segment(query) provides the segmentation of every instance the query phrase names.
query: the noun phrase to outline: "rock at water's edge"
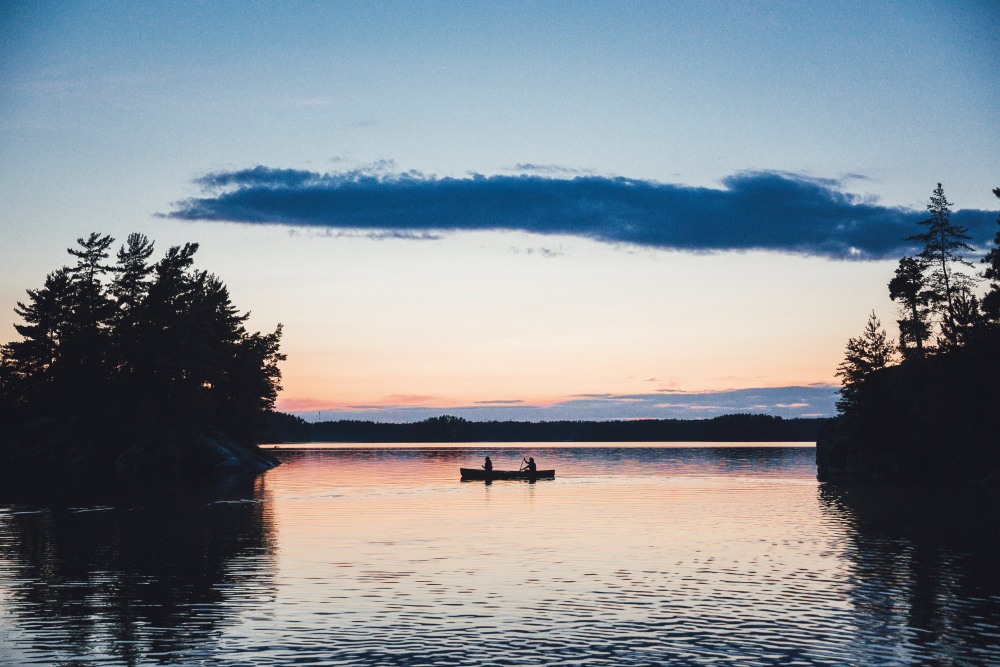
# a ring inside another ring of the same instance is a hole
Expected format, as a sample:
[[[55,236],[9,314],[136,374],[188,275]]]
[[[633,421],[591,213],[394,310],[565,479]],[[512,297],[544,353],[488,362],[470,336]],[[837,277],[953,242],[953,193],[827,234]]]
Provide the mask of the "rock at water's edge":
[[[144,439],[123,446],[109,446],[106,441],[89,442],[60,421],[49,418],[33,420],[18,433],[0,446],[0,456],[11,466],[29,466],[35,469],[67,467],[114,471],[121,474],[144,473],[196,473],[229,472],[255,474],[279,465],[280,461],[254,446],[246,446],[217,431],[165,441]]]
[[[152,446],[146,443],[133,444],[114,459],[114,468],[118,473],[146,472],[157,470],[176,472],[205,472],[216,471],[258,473],[279,465],[280,461],[257,448],[243,446],[224,434],[216,431],[169,444]]]

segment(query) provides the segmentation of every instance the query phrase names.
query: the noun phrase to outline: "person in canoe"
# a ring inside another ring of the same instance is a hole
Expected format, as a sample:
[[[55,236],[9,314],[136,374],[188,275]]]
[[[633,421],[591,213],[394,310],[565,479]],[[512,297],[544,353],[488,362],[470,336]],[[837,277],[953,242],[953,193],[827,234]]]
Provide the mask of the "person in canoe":
[[[523,464],[520,470],[524,470],[533,473],[537,473],[537,466],[532,456],[527,459],[523,459]]]
[[[493,465],[490,457],[486,455],[485,460],[485,461],[483,465],[483,469],[489,472],[493,470]]]

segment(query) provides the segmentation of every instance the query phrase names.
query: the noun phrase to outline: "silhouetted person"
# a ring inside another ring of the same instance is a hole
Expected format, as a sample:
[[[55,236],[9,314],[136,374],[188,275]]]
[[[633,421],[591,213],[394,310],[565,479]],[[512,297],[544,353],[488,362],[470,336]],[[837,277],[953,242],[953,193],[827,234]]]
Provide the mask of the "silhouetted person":
[[[537,469],[536,464],[532,456],[522,462],[526,464],[526,465],[522,467],[522,470],[525,470],[531,473],[536,473]]]
[[[489,456],[486,456],[484,465],[482,467],[488,472],[493,470],[493,465],[491,460]]]

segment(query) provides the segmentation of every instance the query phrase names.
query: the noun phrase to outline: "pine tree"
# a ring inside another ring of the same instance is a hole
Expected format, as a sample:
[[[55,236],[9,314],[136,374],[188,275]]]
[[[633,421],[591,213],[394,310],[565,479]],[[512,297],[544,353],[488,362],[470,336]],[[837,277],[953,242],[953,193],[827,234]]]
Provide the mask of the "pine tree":
[[[969,343],[974,337],[976,332],[985,323],[979,299],[969,286],[963,285],[956,290],[953,298],[954,304],[954,318],[950,324],[954,329],[950,331],[946,329],[944,333],[947,340],[954,340],[956,345],[963,346]]]
[[[263,431],[264,413],[272,408],[280,385],[280,326],[271,334],[249,333],[244,326],[249,316],[237,310],[224,283],[212,274],[192,268],[197,244],[170,247],[161,260],[150,266],[153,245],[144,235],[132,234],[118,252],[116,267],[104,265],[113,239],[93,233],[69,251],[78,264],[50,273],[41,289],[28,290],[28,299],[15,308],[23,323],[15,325],[22,339],[0,346],[0,420],[13,432],[35,417],[50,417],[69,425],[111,457],[121,444],[183,442],[185,438],[218,430],[248,445]],[[113,270],[115,276],[107,285],[103,278]]]
[[[113,269],[103,263],[108,257],[108,249],[115,239],[109,236],[92,233],[86,238],[76,239],[80,249],[68,248],[66,252],[77,258],[77,265],[67,270],[71,277],[73,303],[67,314],[64,324],[66,330],[62,347],[62,357],[67,371],[74,376],[73,381],[78,384],[77,389],[82,392],[90,381],[107,373],[108,353],[107,337],[111,318],[113,314],[113,305],[106,292],[101,279]]]
[[[899,301],[902,317],[897,321],[900,333],[899,349],[905,359],[924,357],[924,342],[930,337],[930,328],[927,321],[928,314],[927,309],[929,299],[924,277],[924,265],[918,258],[902,257],[893,278],[888,285],[890,298],[895,301]]]
[[[24,322],[13,326],[22,339],[7,343],[0,350],[0,384],[0,398],[3,402],[3,408],[0,412],[7,419],[16,419],[15,412],[28,419],[38,416],[45,405],[63,402],[68,396],[67,386],[72,375],[64,357],[68,339],[73,338],[69,326],[76,303],[76,294],[69,268],[64,267],[47,275],[42,289],[27,289],[27,302],[17,301],[15,312]]]
[[[164,257],[155,264],[147,295],[138,314],[137,349],[133,355],[139,375],[138,384],[143,387],[143,404],[134,406],[158,429],[195,429],[218,428],[240,441],[249,443],[263,430],[264,412],[271,409],[279,389],[280,371],[276,364],[285,358],[279,351],[281,327],[271,334],[248,333],[244,325],[249,316],[236,310],[225,284],[214,275],[192,268],[198,244],[170,247]]]
[[[894,343],[889,339],[879,320],[873,310],[869,317],[862,335],[848,339],[844,361],[839,365],[836,374],[842,380],[841,398],[837,403],[838,410],[844,414],[851,414],[857,407],[857,400],[860,389],[866,379],[870,374],[891,364],[894,360]]]
[[[147,263],[154,250],[154,245],[144,234],[132,233],[127,238],[126,244],[119,249],[117,255],[117,263],[114,269],[116,274],[109,290],[115,300],[119,318],[135,309],[149,291],[148,279],[154,268]]]
[[[112,320],[113,329],[112,352],[115,375],[127,384],[134,384],[141,334],[142,315],[150,284],[150,278],[154,267],[147,262],[153,253],[154,245],[145,235],[134,233],[128,236],[126,242],[117,252],[117,262],[114,268],[115,275],[108,289],[114,304]]]
[[[982,275],[986,279],[990,281],[989,289],[982,299],[982,309],[987,319],[995,324],[1000,324],[1000,228],[993,239],[993,246],[980,262],[987,265]],[[996,188],[992,191],[996,197],[1000,198],[1000,188]],[[997,221],[1000,226],[1000,216]]]
[[[973,264],[963,258],[962,253],[975,250],[966,242],[972,239],[964,226],[953,224],[950,219],[952,202],[947,201],[942,185],[938,183],[927,206],[931,217],[919,223],[927,228],[926,232],[908,237],[907,241],[916,241],[924,246],[918,255],[932,273],[926,278],[931,307],[941,316],[942,343],[953,347],[959,345],[960,331],[956,309],[956,295],[964,290],[970,290],[974,285],[974,280],[958,268],[963,265],[971,268]]]
[[[13,325],[23,340],[11,342],[3,347],[5,394],[9,400],[19,404],[36,400],[48,400],[44,392],[58,382],[62,374],[61,359],[66,336],[66,324],[70,318],[73,305],[73,289],[68,268],[64,267],[47,276],[43,287],[37,290],[29,289],[27,303],[18,301],[14,311],[25,323]]]

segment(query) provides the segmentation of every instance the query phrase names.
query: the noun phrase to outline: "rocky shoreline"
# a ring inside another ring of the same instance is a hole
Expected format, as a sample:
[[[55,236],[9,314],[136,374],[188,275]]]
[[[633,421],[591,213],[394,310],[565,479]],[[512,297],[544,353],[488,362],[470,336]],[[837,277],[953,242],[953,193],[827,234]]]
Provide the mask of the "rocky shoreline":
[[[214,472],[256,474],[279,465],[280,461],[257,447],[244,445],[218,430],[167,439],[139,438],[117,446],[111,446],[97,438],[87,438],[59,421],[51,418],[41,418],[31,422],[0,446],[0,453],[7,467],[20,468],[29,467],[36,471],[48,469],[83,469],[117,473],[121,475],[160,473],[167,474],[186,474]]]

